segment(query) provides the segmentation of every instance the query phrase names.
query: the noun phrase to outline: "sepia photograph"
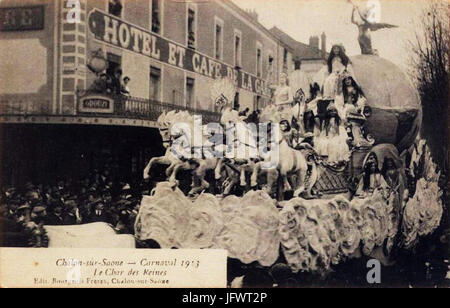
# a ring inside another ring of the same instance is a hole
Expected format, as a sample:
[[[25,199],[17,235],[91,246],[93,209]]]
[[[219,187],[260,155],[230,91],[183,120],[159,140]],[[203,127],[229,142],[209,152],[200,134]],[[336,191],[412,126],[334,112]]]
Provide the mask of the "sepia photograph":
[[[450,216],[448,200],[449,114],[450,3],[446,0],[0,0],[0,287],[64,288],[81,287],[110,288],[306,288],[343,287],[450,288]],[[179,302],[202,303],[265,302],[267,293],[255,293],[257,297],[241,298],[232,293],[220,299],[211,293],[203,297],[186,291]]]

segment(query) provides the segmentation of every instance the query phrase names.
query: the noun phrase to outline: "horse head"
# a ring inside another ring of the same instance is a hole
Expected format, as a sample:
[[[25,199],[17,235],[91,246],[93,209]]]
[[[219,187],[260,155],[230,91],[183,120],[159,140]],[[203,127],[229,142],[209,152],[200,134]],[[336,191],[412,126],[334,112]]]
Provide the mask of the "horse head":
[[[166,149],[169,146],[170,142],[168,115],[166,112],[163,112],[158,118],[156,122],[157,122],[159,132],[161,136],[163,145]]]
[[[159,117],[157,119],[156,123],[160,126],[162,126],[164,122],[164,120],[166,116],[166,112],[164,110]]]

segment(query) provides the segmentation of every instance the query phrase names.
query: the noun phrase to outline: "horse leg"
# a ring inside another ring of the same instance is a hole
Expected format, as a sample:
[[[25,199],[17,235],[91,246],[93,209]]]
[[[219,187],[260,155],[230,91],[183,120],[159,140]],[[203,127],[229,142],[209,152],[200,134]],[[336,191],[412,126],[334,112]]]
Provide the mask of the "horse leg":
[[[291,185],[289,183],[287,173],[282,171],[281,173],[280,171],[282,179],[284,191],[291,191],[292,189]]]
[[[178,163],[176,162],[171,162],[167,169],[166,169],[165,173],[168,178],[170,177],[173,172],[174,168]]]
[[[246,171],[245,165],[241,165],[243,166],[240,166],[239,171],[240,169],[240,186],[241,186],[245,187],[247,184],[246,179],[246,175],[245,171]]]
[[[251,187],[256,187],[258,184],[257,179],[258,181],[258,175],[261,167],[259,162],[254,164],[251,177]]]
[[[208,189],[210,185],[209,184],[205,179],[207,168],[208,170],[208,162],[206,161],[201,161],[199,166],[196,171],[196,174],[198,178],[200,181],[200,185],[202,189],[202,190],[207,189]]]
[[[197,182],[199,182],[203,184],[197,185],[192,186],[192,187],[188,194],[189,196],[193,196],[199,192],[200,192],[208,188],[209,186],[210,185],[206,182],[207,185],[205,186],[203,183],[203,180],[194,175],[197,179]]]
[[[201,186],[199,183],[201,182],[200,176],[201,178],[200,169],[202,164],[200,161],[198,168],[192,172],[192,178],[191,189],[188,193],[189,196],[195,195],[200,189],[200,185]]]
[[[219,158],[221,159],[218,159],[217,164],[215,168],[215,179],[218,180],[221,178],[221,171],[223,163],[223,158]]]
[[[297,188],[294,193],[294,196],[298,197],[299,195],[305,191],[305,184],[307,176],[307,165],[306,168],[301,167],[297,172]]]
[[[266,171],[267,179],[267,183],[265,191],[270,195],[272,193],[274,184],[277,182],[279,173],[277,169],[270,169]]]
[[[171,184],[172,188],[173,188],[179,185],[179,181],[177,179],[176,181],[176,176],[179,170],[179,169],[183,168],[187,169],[190,167],[186,166],[186,164],[190,165],[187,163],[180,162],[180,163],[175,164],[175,165],[169,179],[169,183]]]
[[[237,184],[239,180],[237,176],[233,174],[234,175],[229,176],[228,179],[227,179],[229,183],[226,186],[223,193],[225,195],[229,195],[231,191],[232,188]]]
[[[150,173],[151,168],[155,163],[158,164],[166,163],[166,158],[164,157],[152,157],[149,162],[146,166],[143,172],[143,177],[144,179],[148,179],[150,176],[149,171]]]
[[[154,159],[153,157],[146,166],[143,171],[143,179],[145,180],[149,178],[150,177],[149,172],[153,163]]]
[[[308,185],[305,192],[304,193],[304,198],[313,198],[314,196],[312,192],[312,190],[319,177],[319,171],[316,164],[313,164],[310,177],[309,180]]]

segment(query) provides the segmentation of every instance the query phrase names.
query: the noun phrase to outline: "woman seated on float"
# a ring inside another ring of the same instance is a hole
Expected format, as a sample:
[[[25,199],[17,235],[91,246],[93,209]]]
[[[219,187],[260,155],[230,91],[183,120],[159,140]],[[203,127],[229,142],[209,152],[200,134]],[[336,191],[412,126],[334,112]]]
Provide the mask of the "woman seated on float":
[[[345,127],[336,107],[332,104],[327,107],[326,116],[325,127],[314,140],[314,147],[319,155],[327,157],[328,164],[337,164],[342,161],[348,161],[350,154],[350,150],[347,141],[348,136]]]
[[[293,126],[297,129],[299,133],[302,138],[312,138],[314,135],[314,112],[316,111],[310,109],[310,105],[308,103],[305,99],[305,94],[302,88],[300,88],[295,92],[293,105],[291,109],[285,111],[289,112],[292,117],[292,122]]]
[[[382,175],[378,166],[378,161],[376,156],[372,152],[367,159],[364,165],[364,171],[360,180],[356,191],[355,196],[362,198],[366,197],[371,194],[377,189],[383,191],[389,186]]]
[[[297,145],[297,141],[298,137],[299,137],[298,132],[295,128],[292,128],[288,120],[283,118],[279,123],[280,131],[280,141],[285,140],[289,146],[293,148]]]
[[[316,137],[320,135],[320,123],[318,117],[318,101],[322,100],[321,91],[320,87],[318,83],[310,84],[310,96],[306,102],[306,108],[304,116],[305,120],[305,128],[307,132],[313,133],[313,136]]]
[[[345,75],[342,81],[342,93],[335,97],[335,103],[338,109],[341,119],[347,119],[348,114],[358,115],[364,117],[364,108],[366,104],[366,99],[362,90],[356,82],[353,77],[349,75]]]
[[[343,119],[351,140],[352,145],[358,148],[367,148],[373,145],[373,140],[368,135],[363,133],[363,127],[366,117],[365,113],[366,99],[362,90],[356,82],[353,77],[349,75],[345,75],[342,81],[342,94],[336,95],[335,104],[337,109],[338,109],[340,117]]]

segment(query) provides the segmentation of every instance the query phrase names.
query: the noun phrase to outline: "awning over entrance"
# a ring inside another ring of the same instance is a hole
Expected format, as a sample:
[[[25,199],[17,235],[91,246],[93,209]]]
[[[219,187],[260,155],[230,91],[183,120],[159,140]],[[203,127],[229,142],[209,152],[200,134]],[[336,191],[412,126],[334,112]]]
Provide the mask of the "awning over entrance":
[[[1,159],[1,182],[5,185],[20,185],[27,182],[44,183],[53,183],[59,179],[80,179],[90,175],[93,170],[101,170],[106,168],[115,173],[120,180],[128,180],[132,178],[139,178],[146,162],[152,157],[164,153],[161,138],[157,129],[136,127],[88,125],[4,124],[3,124],[0,137]]]

